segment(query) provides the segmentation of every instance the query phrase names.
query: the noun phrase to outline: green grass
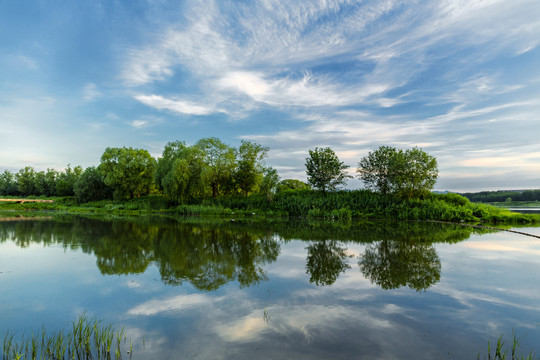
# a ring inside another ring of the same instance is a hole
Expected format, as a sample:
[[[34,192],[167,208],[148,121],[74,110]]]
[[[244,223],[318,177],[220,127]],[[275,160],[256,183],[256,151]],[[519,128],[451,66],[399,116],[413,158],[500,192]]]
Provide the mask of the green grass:
[[[84,313],[73,322],[70,330],[66,332],[62,331],[48,333],[44,327],[39,332],[28,335],[23,335],[19,342],[15,340],[15,334],[7,332],[4,337],[2,345],[2,360],[28,360],[41,359],[45,360],[90,359],[98,360],[103,359],[121,359],[123,350],[131,358],[133,349],[131,340],[128,341],[124,328],[116,330],[110,325],[106,325],[96,319],[90,319]]]
[[[537,360],[538,358],[534,356],[532,352],[525,354],[522,353],[520,348],[521,344],[520,338],[512,331],[512,342],[509,347],[504,345],[506,345],[502,335],[498,338],[495,344],[492,344],[491,339],[488,339],[488,346],[487,354],[482,358],[478,354],[478,359],[499,360]]]
[[[296,191],[286,191],[275,194],[271,202],[265,195],[256,194],[248,196],[227,196],[204,199],[197,203],[187,204],[176,204],[163,195],[151,195],[124,201],[107,200],[78,204],[74,197],[54,198],[54,203],[26,203],[22,204],[0,203],[0,210],[20,210],[57,211],[76,214],[93,214],[138,215],[162,213],[192,216],[225,217],[250,217],[254,215],[266,217],[301,217],[305,218],[343,220],[360,219],[429,220],[452,222],[511,224],[521,224],[540,223],[540,214],[525,214],[515,213],[503,208],[480,203],[472,203],[466,198],[457,194],[431,194],[421,199],[401,199],[391,195],[385,195],[365,190],[329,192],[325,194],[318,191],[298,190]]]

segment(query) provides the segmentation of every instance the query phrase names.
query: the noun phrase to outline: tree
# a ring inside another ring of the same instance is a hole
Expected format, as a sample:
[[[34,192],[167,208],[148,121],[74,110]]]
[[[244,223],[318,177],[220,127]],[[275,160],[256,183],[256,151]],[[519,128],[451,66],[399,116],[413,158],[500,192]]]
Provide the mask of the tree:
[[[80,203],[84,203],[92,201],[96,201],[106,199],[112,197],[112,191],[110,187],[105,184],[103,174],[95,167],[88,167],[78,178],[73,187],[74,194]]]
[[[264,167],[262,162],[267,155],[269,148],[265,147],[258,143],[242,140],[238,152],[238,166],[235,175],[236,184],[241,192],[247,196],[251,192],[256,191],[257,186],[259,185],[263,178]]]
[[[148,194],[153,186],[153,173],[155,169],[155,159],[151,156],[147,150],[122,147],[124,148],[106,148],[101,158],[101,162],[99,169],[103,175],[105,184],[109,186],[114,190],[114,199],[122,199],[133,198],[137,196]]]
[[[358,163],[357,172],[367,188],[383,193],[381,194],[393,193],[404,198],[408,198],[419,197],[429,192],[435,184],[438,176],[437,160],[417,147],[405,151],[386,146],[382,146],[378,149],[371,152]]]
[[[82,174],[83,170],[81,166],[77,166],[72,169],[69,164],[68,165],[64,172],[58,173],[56,180],[56,192],[58,196],[75,196],[74,190],[74,186],[78,178]]]
[[[285,179],[280,181],[277,188],[277,192],[278,192],[289,190],[311,190],[311,186],[307,184],[306,183],[296,179]]]
[[[318,189],[323,191],[323,193],[337,189],[337,188],[346,184],[346,179],[352,177],[345,172],[345,170],[350,167],[341,162],[333,150],[327,147],[321,149],[309,150],[309,156],[306,160],[305,166],[309,184]]]
[[[197,145],[187,147],[184,142],[176,141],[167,144],[164,149],[162,157],[159,159],[154,177],[157,185],[166,195],[177,202],[184,202],[195,197],[204,194],[204,182],[202,177],[204,166],[204,153]]]
[[[279,177],[276,170],[270,167],[264,169],[263,176],[261,183],[259,187],[261,192],[266,195],[268,200],[271,201],[274,193],[275,193],[279,183]]]
[[[0,175],[0,195],[10,196],[17,195],[18,192],[16,179],[15,175],[11,172],[7,170],[6,170],[1,174]]]
[[[37,186],[41,195],[49,196],[53,196],[57,195],[57,182],[59,173],[56,170],[48,168],[47,172],[41,171],[36,174],[36,180]]]
[[[438,167],[436,159],[420,149],[415,147],[404,152],[400,152],[403,160],[398,162],[395,180],[396,191],[399,196],[406,198],[420,197],[427,194],[433,189],[438,177]]]
[[[235,150],[231,147],[221,142],[218,138],[213,137],[199,140],[195,145],[204,152],[204,169],[202,175],[205,183],[209,185],[213,197],[217,197],[222,189],[227,187],[227,185],[231,180],[236,167],[236,157]]]
[[[382,146],[376,150],[371,152],[359,162],[357,171],[361,180],[363,180],[365,185],[368,189],[376,190],[383,194],[394,192],[394,182],[393,178],[394,174],[392,173],[395,169],[394,163],[396,159],[398,151],[394,148],[386,146]]]
[[[28,166],[23,169],[19,170],[19,171],[15,176],[17,184],[17,189],[20,194],[24,196],[34,195],[38,195],[38,190],[36,182],[36,173],[33,167]]]

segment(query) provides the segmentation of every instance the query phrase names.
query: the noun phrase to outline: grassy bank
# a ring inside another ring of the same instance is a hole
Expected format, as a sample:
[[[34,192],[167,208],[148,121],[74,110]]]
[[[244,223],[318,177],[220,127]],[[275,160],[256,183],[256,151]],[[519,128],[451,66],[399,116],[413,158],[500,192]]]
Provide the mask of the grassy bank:
[[[540,223],[540,215],[515,213],[503,208],[477,203],[472,203],[464,197],[456,194],[432,194],[422,199],[402,199],[389,195],[384,195],[366,190],[348,191],[339,191],[327,193],[308,191],[286,191],[276,194],[270,199],[262,195],[209,198],[195,204],[176,204],[163,195],[154,195],[123,201],[106,200],[81,204],[77,203],[73,197],[53,198],[54,203],[31,203],[17,204],[10,202],[0,202],[0,210],[52,210],[73,213],[108,213],[134,215],[149,213],[169,213],[182,215],[232,217],[256,216],[277,217],[302,217],[318,219],[350,219],[354,218],[373,219],[417,220],[430,220],[473,223],[478,222],[520,224]]]

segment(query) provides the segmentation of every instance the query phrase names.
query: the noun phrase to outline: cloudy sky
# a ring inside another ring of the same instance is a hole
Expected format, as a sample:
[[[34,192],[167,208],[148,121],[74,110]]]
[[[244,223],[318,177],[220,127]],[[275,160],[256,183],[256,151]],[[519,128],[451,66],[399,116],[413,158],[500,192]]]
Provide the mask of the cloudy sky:
[[[254,1],[82,0],[78,1],[38,0],[1,0],[0,5],[0,170],[16,171],[26,166],[62,169],[68,164],[85,166],[97,165],[105,147],[129,146],[146,149],[157,158],[168,141],[183,140],[190,144],[204,137],[219,137],[223,142],[237,147],[241,139],[253,140],[270,147],[267,163],[277,169],[282,178],[305,179],[305,158],[309,149],[330,146],[353,171],[360,158],[383,144],[404,149],[418,146],[438,159],[440,177],[435,189],[458,191],[519,188],[540,188],[540,2],[536,0],[446,0],[434,1],[394,0],[360,1],[334,0],[290,1],[266,0]],[[362,187],[358,180],[350,182],[349,188]]]

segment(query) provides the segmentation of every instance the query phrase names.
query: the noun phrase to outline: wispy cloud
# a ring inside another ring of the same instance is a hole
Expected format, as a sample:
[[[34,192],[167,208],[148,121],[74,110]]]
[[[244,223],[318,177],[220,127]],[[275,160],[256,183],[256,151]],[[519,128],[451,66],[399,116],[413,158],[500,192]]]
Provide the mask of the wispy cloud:
[[[210,106],[201,105],[186,101],[178,99],[171,99],[158,95],[136,95],[135,99],[146,105],[150,106],[159,110],[168,110],[176,113],[198,115],[206,115],[214,112],[214,108]]]
[[[88,101],[86,102],[92,101],[100,97],[102,94],[98,89],[96,84],[94,83],[88,83],[83,89],[83,97],[84,101]]]

